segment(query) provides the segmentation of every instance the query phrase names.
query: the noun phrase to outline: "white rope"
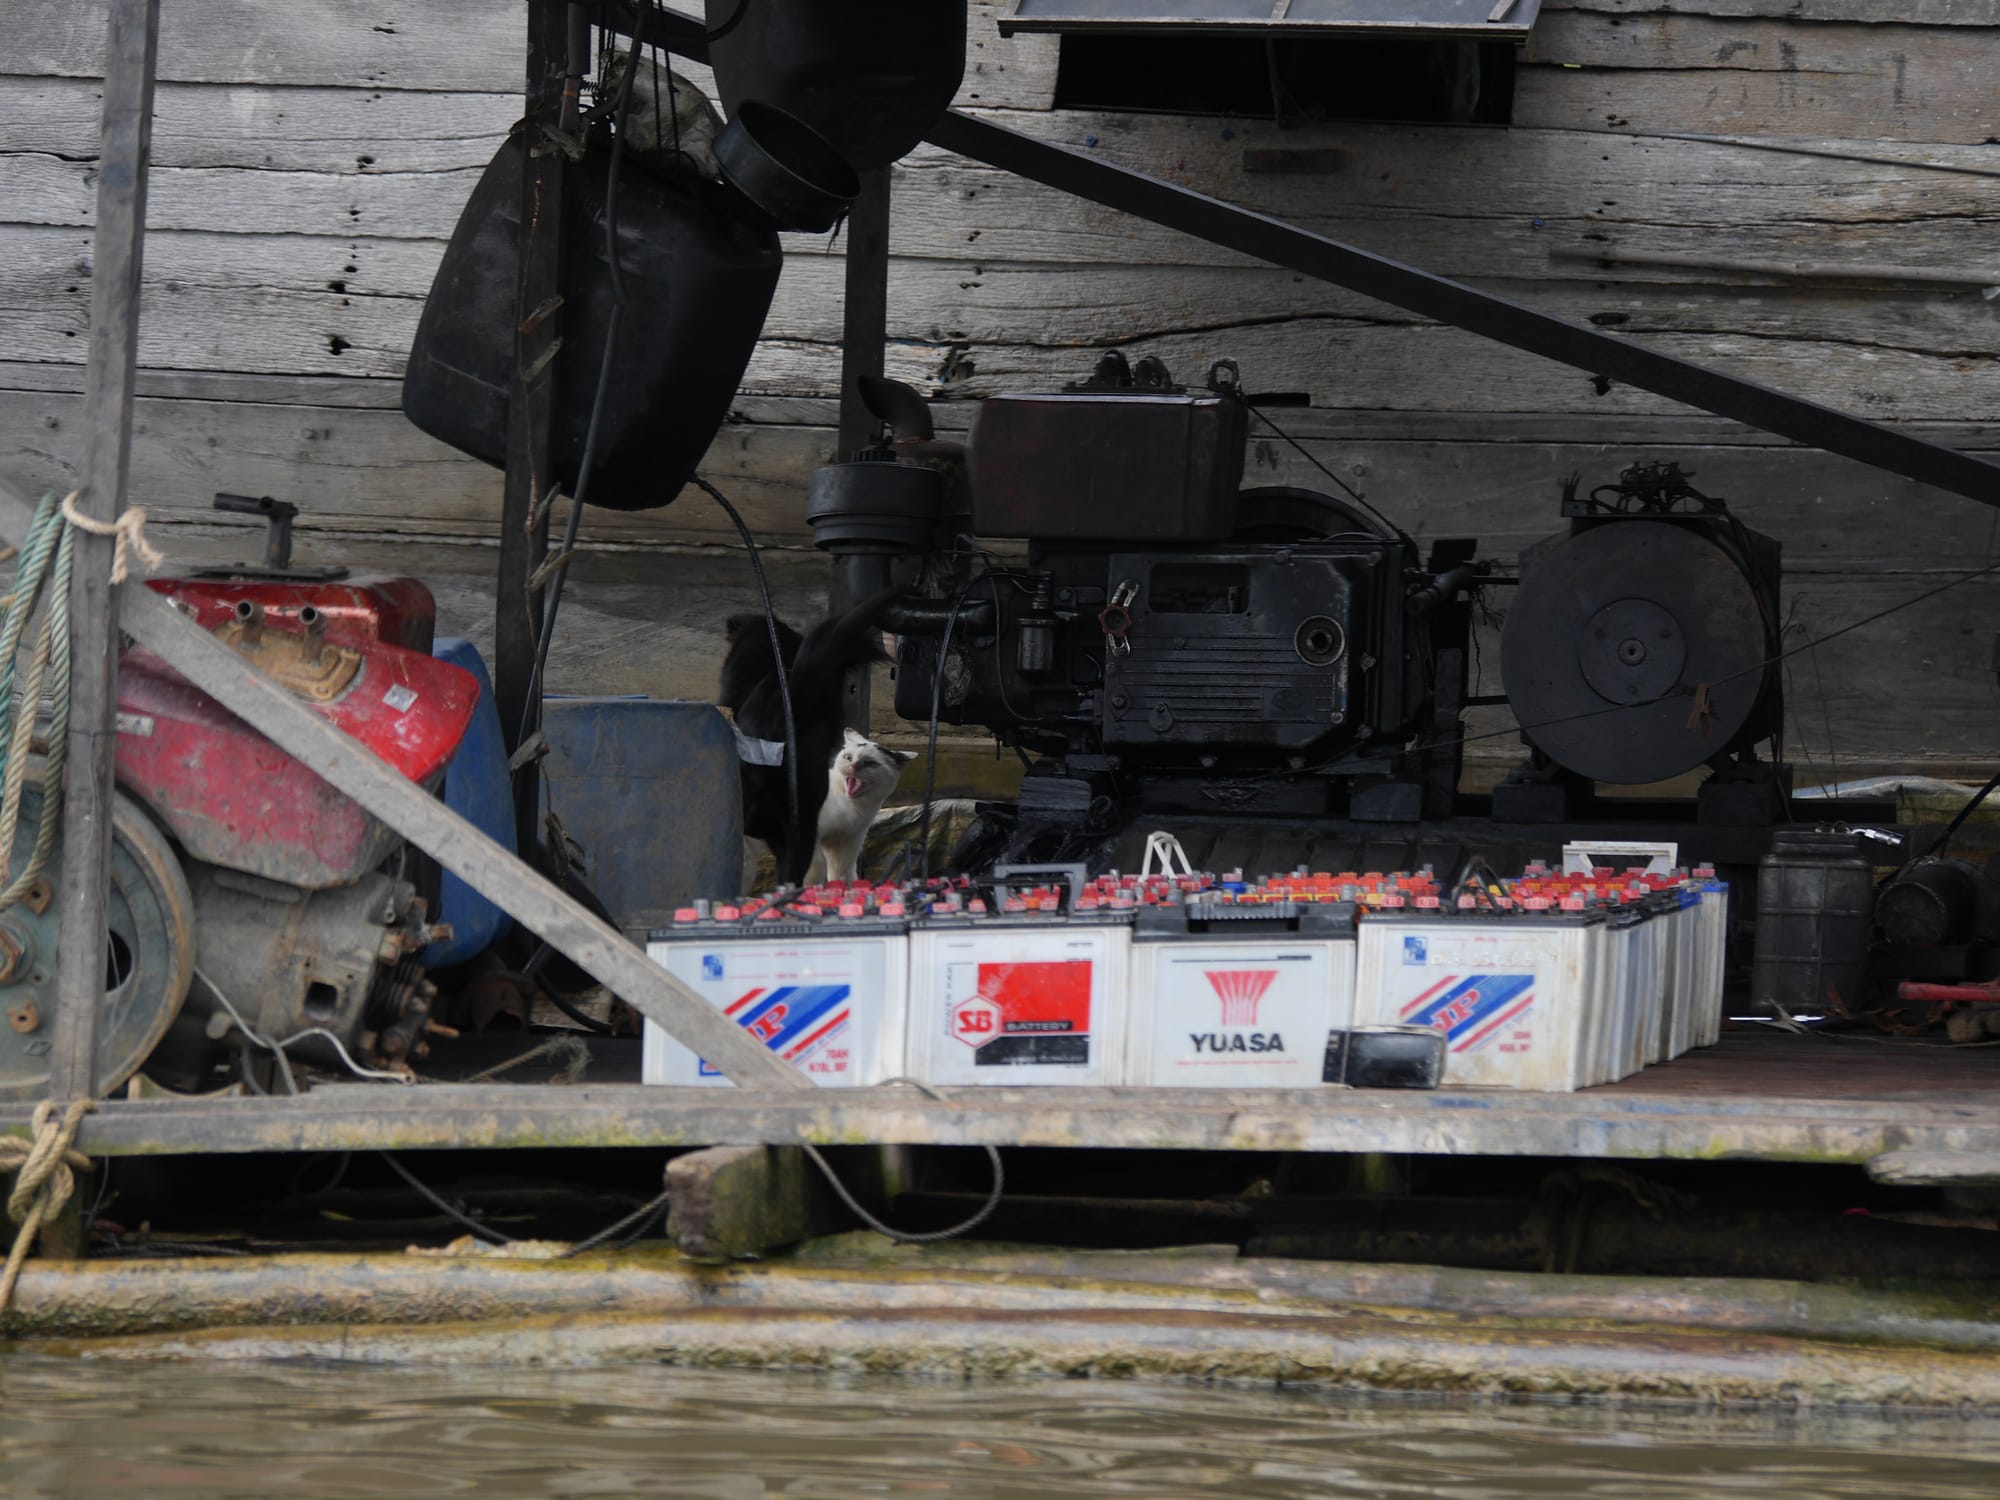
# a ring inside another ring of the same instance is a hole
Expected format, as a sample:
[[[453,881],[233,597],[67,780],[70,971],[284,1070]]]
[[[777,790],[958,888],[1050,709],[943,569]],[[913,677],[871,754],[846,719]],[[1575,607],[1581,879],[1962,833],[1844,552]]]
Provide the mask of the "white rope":
[[[164,555],[151,544],[144,532],[146,513],[142,506],[128,506],[114,521],[104,522],[85,515],[75,506],[81,492],[73,490],[62,500],[61,513],[67,522],[92,535],[117,538],[110,581],[115,586],[125,583],[129,576],[128,561],[135,556],[142,571],[150,573],[165,561]]]

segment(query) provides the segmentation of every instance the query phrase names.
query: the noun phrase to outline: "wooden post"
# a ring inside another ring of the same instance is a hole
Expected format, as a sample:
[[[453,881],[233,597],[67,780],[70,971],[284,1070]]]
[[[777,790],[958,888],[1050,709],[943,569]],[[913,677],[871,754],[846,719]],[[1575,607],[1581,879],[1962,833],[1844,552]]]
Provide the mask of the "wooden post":
[[[864,374],[881,376],[885,367],[888,262],[891,191],[889,166],[860,172],[860,191],[847,219],[838,459],[867,444],[876,423],[861,401],[857,379]],[[843,719],[849,725],[867,733],[871,722],[871,671],[864,666],[847,672],[843,685]],[[836,614],[860,600],[843,559],[833,562],[828,611]]]
[[[94,1094],[97,1021],[106,986],[106,909],[111,840],[118,617],[109,577],[115,548],[112,538],[81,533],[74,539],[70,637],[73,662],[59,889],[58,1010],[53,1033],[50,1090],[58,1101]],[[111,0],[107,35],[95,231],[92,242],[91,314],[84,408],[85,442],[78,507],[83,514],[106,522],[124,510],[129,469],[140,291],[158,27],[158,0]]]
[[[553,491],[550,433],[557,391],[554,370],[560,318],[563,158],[542,135],[561,123],[568,44],[568,7],[564,0],[529,0],[524,118],[526,150],[520,225],[516,339],[516,382],[509,405],[507,466],[503,493],[497,578],[494,677],[495,698],[508,748],[515,748],[524,723],[530,734],[540,718],[531,681],[543,612],[540,590],[530,582],[548,552],[549,511],[541,504]],[[539,774],[532,763],[521,770],[514,782],[517,830],[524,848],[538,836]]]

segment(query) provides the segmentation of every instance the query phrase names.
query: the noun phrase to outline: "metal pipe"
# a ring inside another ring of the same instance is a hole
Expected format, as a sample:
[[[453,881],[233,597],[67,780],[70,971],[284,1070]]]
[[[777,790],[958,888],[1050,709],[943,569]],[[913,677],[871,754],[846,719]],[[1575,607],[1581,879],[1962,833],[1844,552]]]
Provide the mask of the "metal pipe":
[[[1405,265],[1154,177],[951,110],[926,133],[929,142],[985,164],[1469,331],[1502,343],[1944,489],[1988,505],[2000,506],[2000,466],[1916,436],[1629,342],[1616,336]]]

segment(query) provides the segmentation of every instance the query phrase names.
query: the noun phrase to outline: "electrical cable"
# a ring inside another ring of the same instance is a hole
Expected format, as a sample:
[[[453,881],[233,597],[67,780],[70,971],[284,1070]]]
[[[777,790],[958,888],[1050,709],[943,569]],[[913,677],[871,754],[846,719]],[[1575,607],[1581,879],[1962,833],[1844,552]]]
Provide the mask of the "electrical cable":
[[[629,1229],[633,1232],[618,1242],[620,1246],[636,1239],[653,1217],[666,1207],[670,1196],[670,1190],[664,1190],[648,1202],[604,1229],[576,1243],[556,1258],[560,1260],[575,1258],[615,1238]]]
[[[636,7],[632,45],[620,84],[615,107],[614,131],[607,171],[603,214],[605,256],[612,295],[598,372],[584,438],[577,481],[544,607],[516,745],[525,743],[539,718],[541,689],[570,561],[577,547],[582,516],[589,489],[626,297],[617,244],[617,196],[623,162],[627,124],[647,19],[655,0],[642,0]]]
[[[1004,1165],[998,1149],[991,1145],[983,1145],[992,1167],[992,1182],[986,1202],[971,1216],[958,1224],[942,1230],[918,1233],[899,1230],[885,1223],[856,1200],[815,1146],[802,1142],[803,1149],[827,1180],[843,1203],[871,1228],[900,1243],[913,1244],[937,1243],[964,1235],[986,1222],[999,1207],[1003,1197],[1005,1181]],[[914,1078],[897,1077],[885,1080],[885,1085],[903,1084],[916,1088],[927,1097],[940,1103],[951,1103],[943,1095]]]
[[[768,581],[759,550],[746,524],[734,506],[715,485],[696,474],[689,481],[707,494],[721,507],[736,529],[749,555],[758,586],[782,709],[785,737],[786,784],[789,827],[796,834],[800,821],[800,806],[798,772],[798,741],[789,681]]]
[[[1968,800],[1947,824],[1937,844],[1931,852],[1933,857],[1942,857],[1954,835],[1993,792],[2000,787],[2000,772],[1995,772]]]
[[[1337,486],[1393,536],[1415,549],[1415,543],[1408,533],[1365,499],[1360,492],[1343,480],[1293,437],[1281,428],[1245,395],[1232,391],[1233,397],[1268,427],[1276,435],[1292,447],[1316,469]]]
[[[474,1236],[491,1245],[503,1246],[515,1243],[513,1238],[480,1222],[449,1202],[419,1179],[392,1154],[386,1151],[377,1151],[377,1155],[399,1177],[445,1215],[469,1230]]]
[[[973,589],[981,582],[991,581],[997,625],[999,606],[998,584],[1001,574],[989,572],[967,582],[958,592],[948,613],[940,642],[933,674],[932,695],[928,724],[925,783],[919,826],[922,880],[928,882],[931,872],[930,827],[935,792],[937,743],[942,706],[943,685],[951,638],[959,616]]]

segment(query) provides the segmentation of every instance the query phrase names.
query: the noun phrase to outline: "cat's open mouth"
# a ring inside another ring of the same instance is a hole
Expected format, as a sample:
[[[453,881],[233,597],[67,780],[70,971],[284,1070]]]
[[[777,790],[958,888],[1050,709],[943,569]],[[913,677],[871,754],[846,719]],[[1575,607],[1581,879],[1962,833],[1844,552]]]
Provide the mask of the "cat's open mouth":
[[[849,772],[844,779],[846,794],[852,799],[859,799],[863,793],[864,785],[862,778],[855,774]]]

